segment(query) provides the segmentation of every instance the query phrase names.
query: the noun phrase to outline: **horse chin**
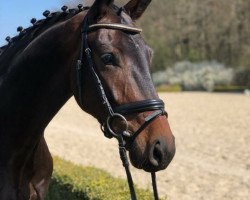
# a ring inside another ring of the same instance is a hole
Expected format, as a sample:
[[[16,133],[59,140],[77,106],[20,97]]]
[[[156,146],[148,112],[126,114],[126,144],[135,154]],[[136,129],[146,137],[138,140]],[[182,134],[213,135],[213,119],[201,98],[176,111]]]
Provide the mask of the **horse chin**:
[[[130,161],[133,166],[138,169],[143,169],[144,162],[146,159],[146,158],[143,152],[140,147],[136,141],[134,141],[131,145],[129,149],[128,149]]]

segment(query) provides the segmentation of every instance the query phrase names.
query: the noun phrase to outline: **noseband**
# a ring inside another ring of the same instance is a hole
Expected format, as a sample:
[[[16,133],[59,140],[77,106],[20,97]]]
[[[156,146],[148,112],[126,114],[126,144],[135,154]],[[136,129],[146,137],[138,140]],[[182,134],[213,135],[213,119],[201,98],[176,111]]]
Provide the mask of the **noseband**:
[[[132,200],[137,200],[134,188],[133,183],[132,177],[129,168],[129,163],[126,152],[126,148],[130,148],[131,145],[139,134],[153,121],[160,116],[167,116],[167,113],[164,109],[164,102],[159,99],[148,99],[140,101],[133,102],[116,107],[112,107],[106,95],[104,88],[100,79],[96,71],[96,68],[91,55],[91,50],[88,44],[88,33],[95,30],[100,29],[109,29],[120,30],[129,34],[138,34],[143,30],[136,28],[121,24],[101,23],[89,25],[87,16],[83,21],[81,30],[82,36],[82,43],[81,47],[80,56],[77,62],[77,68],[76,66],[77,76],[78,98],[80,106],[83,108],[82,93],[83,77],[82,79],[83,70],[89,70],[95,82],[96,87],[101,98],[103,102],[104,107],[107,111],[109,115],[106,121],[101,125],[101,129],[106,137],[110,138],[114,137],[118,140],[120,157],[122,161],[126,171],[131,197]],[[153,113],[146,117],[144,123],[134,133],[130,134],[128,128],[128,122],[125,116],[133,114],[143,113],[147,111],[153,111]],[[120,119],[121,122],[124,122],[125,126],[124,130],[117,132],[112,129],[112,122],[116,119]],[[158,195],[156,183],[156,178],[155,173],[151,173],[152,177],[152,181],[155,199],[158,200]]]

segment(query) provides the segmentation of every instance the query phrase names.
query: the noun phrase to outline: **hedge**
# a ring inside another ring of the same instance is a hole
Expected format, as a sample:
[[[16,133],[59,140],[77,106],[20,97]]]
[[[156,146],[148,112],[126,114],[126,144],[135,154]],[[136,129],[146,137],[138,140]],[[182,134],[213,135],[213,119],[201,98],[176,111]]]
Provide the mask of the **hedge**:
[[[54,157],[54,169],[53,176],[46,199],[47,200],[126,200],[130,199],[130,196],[128,186],[126,180],[121,179],[112,177],[110,174],[102,170],[91,167],[83,167],[75,165],[67,161],[65,161],[57,157]],[[146,190],[139,189],[135,185],[136,192],[139,200],[147,200],[154,199],[153,194]]]
[[[182,90],[181,86],[177,84],[173,85],[163,85],[156,87],[157,92],[181,92]]]
[[[227,86],[215,86],[214,88],[214,92],[242,92],[247,89],[249,89],[249,87],[244,86],[240,86],[231,85]]]

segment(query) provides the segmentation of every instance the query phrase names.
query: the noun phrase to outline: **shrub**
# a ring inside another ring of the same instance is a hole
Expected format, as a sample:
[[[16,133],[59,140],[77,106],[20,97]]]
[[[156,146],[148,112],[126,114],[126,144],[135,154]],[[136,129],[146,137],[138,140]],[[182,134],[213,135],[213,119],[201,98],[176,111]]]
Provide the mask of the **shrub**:
[[[172,68],[167,68],[167,70],[159,72],[153,74],[153,80],[157,87],[158,86],[164,84],[176,85],[177,84],[181,85],[183,90],[200,90],[213,91],[215,85],[229,85],[232,81],[234,72],[233,69],[225,68],[225,66],[214,61],[210,62],[192,63],[188,61],[183,61],[185,62],[180,62],[175,64]]]
[[[247,89],[249,88],[245,86],[239,86],[231,85],[229,86],[215,86],[214,88],[214,92],[243,92]]]
[[[156,88],[157,90],[157,92],[181,92],[182,90],[181,86],[177,84],[175,85],[162,85]]]
[[[242,68],[236,71],[233,82],[237,85],[250,87],[250,67],[248,68]]]
[[[91,167],[85,167],[77,166],[71,163],[58,158],[59,157],[54,157],[54,169],[52,181],[50,185],[48,194],[45,200],[110,200],[125,200],[130,199],[130,195],[127,183],[124,179],[114,178],[109,174],[102,170]],[[146,200],[153,199],[153,194],[146,190],[139,189],[135,187],[139,199]]]

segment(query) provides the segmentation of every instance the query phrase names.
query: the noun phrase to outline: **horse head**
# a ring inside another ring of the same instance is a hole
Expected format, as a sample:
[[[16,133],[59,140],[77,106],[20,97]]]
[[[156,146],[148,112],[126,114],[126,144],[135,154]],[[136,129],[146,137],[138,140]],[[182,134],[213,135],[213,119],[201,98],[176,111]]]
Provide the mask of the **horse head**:
[[[107,133],[107,129],[116,133],[126,130],[126,135],[125,140],[129,145],[125,146],[129,152],[131,162],[136,167],[150,172],[154,172],[165,169],[171,161],[175,153],[175,141],[168,122],[167,115],[156,113],[151,109],[143,109],[143,104],[151,108],[155,101],[159,103],[160,101],[153,84],[150,73],[150,69],[153,53],[152,49],[145,43],[139,29],[135,26],[135,22],[145,11],[151,0],[130,0],[124,7],[119,8],[114,5],[112,0],[96,0],[93,5],[85,16],[88,20],[86,27],[81,30],[86,32],[83,36],[82,43],[87,42],[87,48],[92,57],[88,58],[85,53],[84,43],[81,52],[83,60],[83,69],[80,94],[78,93],[77,86],[74,89],[74,95],[82,109],[94,116],[103,126],[104,132]],[[107,102],[99,95],[100,89],[91,70],[85,69],[89,66],[88,59],[93,63],[95,72],[98,77],[105,92],[108,102],[115,112],[125,110],[124,114],[114,118],[106,123],[110,116],[109,109],[105,109]],[[152,117],[153,114],[154,119],[152,122],[144,126],[145,121]],[[142,127],[143,127],[133,140],[129,142],[130,138]],[[132,112],[126,112],[126,108],[136,107]],[[147,101],[151,106],[148,106]]]

